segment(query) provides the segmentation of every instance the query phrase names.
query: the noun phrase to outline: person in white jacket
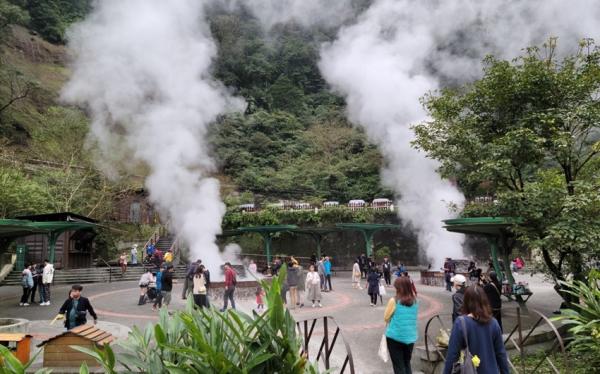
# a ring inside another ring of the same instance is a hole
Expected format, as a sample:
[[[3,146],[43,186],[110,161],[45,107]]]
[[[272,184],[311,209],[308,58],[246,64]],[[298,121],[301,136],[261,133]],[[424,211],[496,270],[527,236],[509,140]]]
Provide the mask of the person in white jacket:
[[[44,267],[42,273],[42,299],[40,305],[45,306],[50,306],[50,297],[51,295],[50,290],[50,286],[53,281],[54,269],[53,265],[46,259],[44,262]]]
[[[322,306],[320,301],[321,299],[321,288],[320,290],[321,280],[319,274],[315,270],[314,264],[309,266],[309,271],[306,276],[305,286],[306,294],[307,301],[311,301],[313,309],[315,306],[315,300],[320,308]]]

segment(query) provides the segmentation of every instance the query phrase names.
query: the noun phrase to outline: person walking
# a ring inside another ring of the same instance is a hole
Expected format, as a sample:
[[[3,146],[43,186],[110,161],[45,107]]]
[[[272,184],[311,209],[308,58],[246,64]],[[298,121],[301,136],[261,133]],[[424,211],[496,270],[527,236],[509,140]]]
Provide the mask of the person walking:
[[[257,308],[255,309],[259,312],[260,312],[264,310],[264,303],[263,298],[265,295],[265,293],[263,289],[259,284],[255,292]]]
[[[137,244],[133,244],[131,251],[131,264],[133,265],[137,265],[138,261],[137,256],[138,258],[138,253]]]
[[[324,258],[325,257],[321,257],[317,264],[317,271],[320,278],[321,286],[321,291],[326,291],[325,273]]]
[[[34,264],[31,269],[32,273],[33,282],[33,286],[31,290],[30,297],[30,304],[34,304],[35,302],[35,298],[36,292],[39,288],[40,300],[40,305],[42,301],[41,299],[42,297],[42,272],[43,268],[41,264]]]
[[[322,306],[321,301],[320,278],[319,274],[315,270],[314,265],[310,265],[309,270],[306,277],[305,285],[306,293],[306,297],[307,301],[312,301],[312,306],[314,309],[316,305],[315,300],[319,308],[323,307]]]
[[[33,278],[31,268],[33,267],[29,264],[22,272],[21,279],[21,283],[23,292],[22,296],[20,300],[20,306],[29,306],[29,303],[28,303],[31,290],[33,286]]]
[[[466,279],[462,274],[457,274],[451,278],[451,281],[454,285],[456,292],[452,296],[453,309],[452,314],[452,318],[453,324],[460,314],[460,311],[462,307],[463,303],[464,296],[466,283]]]
[[[204,265],[199,265],[196,269],[193,279],[193,297],[195,305],[201,308],[208,307],[207,300],[207,293],[206,280],[204,276]]]
[[[147,244],[145,249],[147,262],[151,262],[153,258],[155,252],[155,248],[154,239],[152,239],[151,238],[150,243]]]
[[[369,269],[369,272],[367,276],[367,281],[366,286],[368,293],[370,297],[370,305],[374,307],[377,303],[377,299],[379,295],[379,287],[380,275],[375,267]]]
[[[167,308],[170,303],[171,299],[171,294],[173,286],[173,281],[174,283],[173,277],[174,267],[171,265],[167,265],[166,269],[163,273],[161,280],[161,296],[162,300],[161,307],[163,303]]]
[[[466,288],[464,295],[464,301],[461,311],[461,315],[454,323],[449,341],[447,354],[443,374],[450,374],[454,372],[453,367],[459,359],[461,350],[468,349],[473,357],[477,357],[476,372],[483,374],[506,374],[510,373],[506,350],[503,343],[502,333],[498,324],[492,315],[492,311],[484,290],[478,284]]]
[[[298,264],[290,260],[288,264],[287,275],[287,283],[290,295],[290,304],[291,309],[295,309],[298,302],[298,289],[300,266],[299,268]]]
[[[391,274],[392,264],[389,260],[387,256],[385,256],[382,264],[382,268],[385,281],[385,282],[387,286],[391,285]]]
[[[49,306],[51,303],[51,285],[53,281],[54,269],[53,265],[46,258],[44,261],[44,267],[42,271],[43,300],[40,305],[45,306]]]
[[[186,275],[183,286],[182,295],[182,300],[186,300],[190,288],[190,284],[193,288],[193,279],[196,273],[197,268],[199,267],[202,262],[200,259],[199,259],[194,262],[190,263],[187,267],[186,271]]]
[[[361,275],[362,278],[366,278],[367,276],[367,259],[365,255],[366,254],[361,254],[358,259],[359,267],[360,267]]]
[[[173,253],[171,249],[168,249],[163,258],[164,258],[164,262],[165,262],[167,266],[172,265],[174,257]]]
[[[418,337],[418,330],[417,326],[419,305],[416,294],[413,290],[410,278],[406,277],[400,277],[395,280],[394,285],[396,292],[395,296],[389,300],[384,313],[384,320],[387,325],[385,333],[388,351],[392,362],[393,368],[395,374],[411,374],[411,358],[414,345]]]
[[[502,332],[503,330],[501,312],[502,303],[501,296],[501,284],[498,279],[496,272],[490,272],[483,288],[485,292],[492,310],[492,314],[498,323],[499,326]]]
[[[126,252],[123,252],[119,258],[118,263],[121,269],[121,275],[124,275],[127,269],[127,257]]]
[[[446,286],[446,290],[450,292],[452,291],[452,283],[451,279],[454,275],[454,267],[452,259],[448,257],[444,263],[443,271],[444,271]]]
[[[248,267],[249,272],[253,275],[256,275],[257,273],[257,266],[255,262],[251,259],[249,264]]]
[[[87,318],[86,318],[88,311],[94,320],[94,324],[96,324],[98,318],[91,304],[87,298],[80,295],[83,288],[81,285],[73,285],[69,293],[69,298],[64,302],[58,313],[63,315],[65,320],[65,328],[69,330],[73,328],[87,323]]]
[[[362,289],[361,285],[360,287],[360,282],[362,275],[358,258],[357,258],[354,263],[352,273],[352,287],[355,289]]]
[[[324,261],[325,279],[328,285],[328,292],[333,291],[331,281],[331,262],[329,256],[326,256]]]
[[[230,263],[226,262],[224,266],[225,274],[225,290],[223,298],[224,298],[224,303],[223,307],[220,312],[226,311],[228,306],[228,300],[230,300],[232,309],[236,309],[235,305],[235,301],[234,297],[235,287],[237,283],[236,274]]]
[[[155,311],[159,308],[162,307],[162,279],[165,272],[165,270],[159,268],[159,269],[156,273],[155,277],[156,289],[156,295],[152,309]]]
[[[151,269],[146,269],[144,273],[141,276],[138,284],[140,289],[140,294],[138,302],[138,305],[144,305],[146,302],[146,295],[148,291],[148,288],[152,280],[152,274],[150,270]]]

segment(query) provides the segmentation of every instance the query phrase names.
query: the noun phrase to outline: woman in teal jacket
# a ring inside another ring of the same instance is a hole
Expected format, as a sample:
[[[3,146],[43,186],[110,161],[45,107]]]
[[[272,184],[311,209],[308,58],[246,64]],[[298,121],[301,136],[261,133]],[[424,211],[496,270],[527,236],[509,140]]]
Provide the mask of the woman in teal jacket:
[[[384,314],[384,320],[388,324],[385,332],[388,349],[395,374],[411,374],[411,359],[413,348],[418,336],[417,330],[418,310],[418,304],[411,280],[407,277],[400,277],[395,280],[394,285],[396,292],[395,297],[391,298],[389,301]]]

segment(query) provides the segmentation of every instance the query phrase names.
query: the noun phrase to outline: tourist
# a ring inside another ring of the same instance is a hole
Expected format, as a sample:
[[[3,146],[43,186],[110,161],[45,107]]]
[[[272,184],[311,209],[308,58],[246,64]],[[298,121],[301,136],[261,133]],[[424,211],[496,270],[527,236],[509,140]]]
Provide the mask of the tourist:
[[[451,278],[453,277],[455,269],[454,264],[451,258],[449,257],[445,260],[444,264],[443,269],[445,277],[446,289],[447,291],[451,292],[452,290],[452,283]]]
[[[146,302],[146,295],[148,291],[148,288],[152,280],[152,274],[150,270],[151,269],[146,269],[144,273],[142,274],[138,283],[140,290],[140,294],[138,302],[138,305],[144,305]]]
[[[400,277],[395,280],[394,285],[396,292],[395,296],[389,300],[384,313],[384,319],[387,325],[385,332],[387,346],[390,356],[395,374],[411,374],[411,358],[414,344],[417,340],[418,330],[417,326],[419,305],[412,287],[413,285],[409,277]]]
[[[156,291],[156,295],[152,309],[155,311],[159,308],[162,307],[162,281],[165,270],[159,268],[155,275]]]
[[[360,281],[362,277],[362,273],[360,267],[358,258],[357,258],[354,263],[352,273],[352,287],[355,289],[363,289],[360,285]]]
[[[163,273],[161,280],[161,296],[162,300],[161,307],[163,303],[167,308],[170,303],[171,299],[171,294],[173,286],[173,281],[174,283],[173,277],[174,267],[171,265],[167,265],[166,269]]]
[[[51,294],[50,287],[53,281],[54,269],[53,265],[46,258],[44,261],[44,267],[42,271],[43,300],[40,305],[44,306],[48,306],[52,303],[50,301],[51,299]]]
[[[195,305],[201,308],[208,307],[207,300],[207,293],[206,280],[204,276],[204,266],[202,265],[197,266],[195,274],[193,278],[193,297]]]
[[[321,257],[317,264],[317,271],[319,275],[321,283],[321,291],[326,291],[325,273],[324,258],[325,257]]]
[[[209,291],[211,284],[210,272],[208,268],[204,266],[203,275],[205,279],[207,291],[206,304],[206,308],[210,307],[209,296]],[[203,261],[198,260],[198,264],[201,265],[201,262]]]
[[[236,310],[234,297],[235,287],[237,283],[236,274],[230,263],[226,262],[224,266],[225,278],[225,290],[223,298],[224,298],[224,303],[223,307],[220,312],[226,311],[228,306],[228,300],[230,300],[232,309]]]
[[[502,333],[497,322],[492,316],[492,312],[487,298],[481,286],[474,285],[467,288],[464,294],[464,301],[461,311],[462,316],[455,321],[452,329],[443,373],[448,374],[454,373],[453,366],[459,360],[461,350],[468,348],[473,357],[477,356],[479,363],[476,369],[478,373],[494,373],[509,374],[509,368],[507,354],[503,342]]]
[[[298,285],[300,268],[297,262],[294,262],[293,256],[288,264],[287,273],[287,285],[289,290],[290,296],[290,304],[293,310],[298,303]]]
[[[366,278],[367,274],[367,259],[365,255],[366,254],[361,254],[358,259],[360,269],[362,278]]]
[[[40,305],[42,301],[42,278],[43,264],[34,264],[31,269],[32,272],[33,284],[30,295],[30,304],[35,304],[35,298],[36,292],[39,288],[40,300]]]
[[[119,265],[121,269],[121,275],[122,275],[126,272],[127,268],[127,257],[126,252],[123,252],[121,256],[119,257],[118,262]]]
[[[276,257],[273,263],[272,270],[272,276],[277,276],[282,265],[281,259],[278,257]]]
[[[458,317],[463,303],[466,283],[466,279],[462,274],[457,274],[451,278],[451,281],[454,285],[456,292],[452,296],[453,307],[452,318],[453,324]]]
[[[315,266],[310,264],[309,270],[306,276],[305,286],[306,292],[306,297],[307,301],[312,301],[312,307],[315,308],[315,301],[320,309],[321,306],[322,308],[321,301],[320,278],[319,274],[315,270]],[[360,278],[360,272],[359,275]]]
[[[375,267],[369,269],[369,272],[367,276],[367,281],[366,286],[368,293],[370,297],[370,305],[374,307],[377,303],[377,299],[379,295],[379,287],[380,275]]]
[[[255,295],[256,297],[256,302],[257,306],[256,310],[260,312],[260,311],[264,311],[264,303],[263,298],[265,295],[265,293],[263,289],[259,284],[256,289]]]
[[[151,262],[153,258],[155,250],[154,240],[152,239],[151,238],[149,245],[148,243],[145,250],[146,252],[147,258],[147,262]]]
[[[519,271],[524,268],[525,264],[525,263],[521,256],[517,256],[515,260],[517,268]]]
[[[30,264],[23,269],[21,277],[21,282],[23,293],[20,302],[19,306],[29,306],[29,303],[28,303],[31,290],[33,286],[33,278],[31,269],[32,267]]]
[[[248,264],[248,269],[250,273],[250,274],[255,275],[257,274],[257,266],[255,262],[251,258],[249,265]]]
[[[376,265],[372,257],[368,257],[367,260],[367,272],[376,267]]]
[[[138,261],[137,258],[138,252],[137,248],[137,244],[133,244],[131,251],[131,264],[133,265],[137,265]]]
[[[517,273],[518,271],[516,259],[513,259],[510,263],[510,268],[512,272]]]
[[[168,249],[166,253],[164,255],[164,262],[165,262],[167,266],[172,265],[174,257],[173,253],[171,249]]]
[[[386,285],[391,285],[391,271],[392,265],[387,256],[385,256],[382,264],[382,268],[385,281]]]
[[[332,290],[331,277],[331,262],[329,256],[326,256],[323,265],[324,265],[325,277],[328,287],[328,292],[334,290]]]
[[[162,267],[163,262],[163,258],[164,256],[162,252],[159,248],[156,248],[154,251],[154,262],[156,267]]]
[[[65,320],[65,326],[67,330],[72,329],[76,327],[87,323],[87,311],[93,317],[95,325],[97,322],[97,316],[91,304],[87,298],[80,295],[83,288],[81,285],[73,285],[69,293],[69,298],[64,302],[59,311],[59,314],[63,315]]]
[[[196,262],[189,263],[186,269],[186,278],[185,276],[182,292],[182,299],[186,301],[188,292],[191,283],[193,288],[193,279],[195,274],[198,267],[201,263],[201,260],[197,259]]]
[[[407,272],[406,271],[406,268],[404,264],[400,262],[398,262],[397,271],[396,269],[395,276],[397,277],[401,277],[403,273]]]
[[[148,300],[154,302],[156,299],[160,290],[157,291],[157,282],[156,275],[155,273],[151,273],[150,282],[149,282],[146,295]]]
[[[311,257],[310,258],[310,264],[315,265],[316,265],[317,259],[315,258],[317,258],[315,253],[312,253]]]
[[[493,316],[497,321],[501,330],[503,330],[502,324],[501,311],[502,304],[501,295],[501,284],[495,272],[490,272],[483,288],[488,298],[489,303],[491,307]]]

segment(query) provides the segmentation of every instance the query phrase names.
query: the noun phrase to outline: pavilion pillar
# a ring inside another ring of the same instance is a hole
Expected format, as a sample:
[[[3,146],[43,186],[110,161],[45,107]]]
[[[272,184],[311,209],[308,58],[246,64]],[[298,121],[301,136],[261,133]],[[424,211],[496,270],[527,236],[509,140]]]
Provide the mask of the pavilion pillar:
[[[49,250],[49,262],[54,265],[55,257],[56,243],[59,236],[60,236],[60,232],[57,232],[53,231],[48,234],[49,244],[48,246]]]
[[[361,230],[365,240],[365,245],[366,249],[367,257],[371,257],[373,253],[373,238],[375,231],[373,230]]]
[[[501,283],[504,279],[504,275],[499,265],[498,258],[498,237],[494,236],[489,235],[491,236],[486,236],[487,239],[491,249],[491,254],[493,266],[498,277]]]
[[[321,242],[323,238],[323,236],[319,234],[313,234],[312,236],[316,243],[316,248],[317,262],[321,257]]]
[[[271,262],[271,245],[272,237],[270,233],[268,232],[261,233],[262,237],[263,235],[264,245],[264,251],[267,258],[267,265],[268,267]]]

